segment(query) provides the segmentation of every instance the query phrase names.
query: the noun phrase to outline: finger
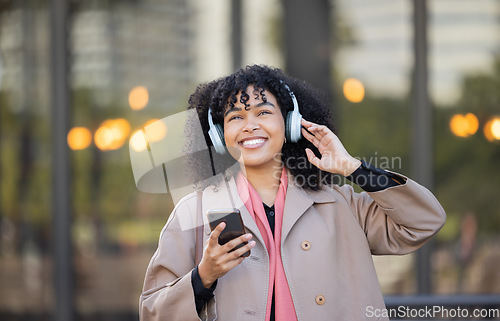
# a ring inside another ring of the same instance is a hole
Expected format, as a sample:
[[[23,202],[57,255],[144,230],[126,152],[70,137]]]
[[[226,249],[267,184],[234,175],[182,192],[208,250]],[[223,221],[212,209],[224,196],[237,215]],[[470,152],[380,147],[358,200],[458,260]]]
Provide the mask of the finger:
[[[239,257],[235,259],[230,261],[226,264],[224,268],[227,272],[226,273],[238,265],[242,263],[245,258],[243,257]]]
[[[324,138],[324,133],[316,126],[312,126],[314,127],[307,128],[307,130],[306,131],[303,127],[304,130],[317,139],[317,144],[319,144],[323,136]]]
[[[336,134],[331,133],[331,135],[329,134],[325,135],[321,138],[320,143],[326,146],[327,146],[332,143],[334,143],[335,135]]]
[[[237,258],[241,256],[245,253],[253,248],[256,244],[256,242],[254,241],[250,241],[249,243],[234,251],[228,254],[230,254],[234,256],[232,257]]]
[[[312,126],[316,124],[314,123],[313,123],[304,119],[305,118],[302,118],[301,123],[301,125],[307,128]]]
[[[303,119],[302,120],[301,124],[303,125],[303,129],[304,128],[313,134],[315,133],[313,132],[318,132],[322,131],[325,126],[310,122]]]
[[[303,127],[302,132],[303,136],[307,139],[317,147],[319,146],[320,142],[320,140],[310,133],[305,129]]]
[[[240,244],[246,242],[252,238],[252,234],[248,233],[243,235],[242,235],[228,242],[224,245],[224,251],[227,252],[231,251],[234,248]]]
[[[312,127],[313,127],[322,126],[318,124],[304,119],[303,117],[301,120],[301,125],[307,128]]]
[[[310,162],[315,166],[319,168],[320,168],[320,159],[317,157],[315,155],[311,149],[307,148],[306,147],[306,151],[305,149],[309,162]]]
[[[216,244],[218,244],[218,239],[221,233],[225,228],[226,227],[226,223],[221,221],[211,233],[209,240],[209,245],[213,246]]]
[[[314,136],[320,139],[331,132],[328,127],[327,127],[323,125],[314,125],[308,129]]]

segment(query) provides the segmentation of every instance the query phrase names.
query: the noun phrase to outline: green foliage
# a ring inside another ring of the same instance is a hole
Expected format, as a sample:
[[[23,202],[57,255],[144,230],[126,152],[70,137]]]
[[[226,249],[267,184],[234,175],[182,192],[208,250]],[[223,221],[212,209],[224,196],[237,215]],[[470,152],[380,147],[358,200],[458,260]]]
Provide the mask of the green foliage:
[[[388,98],[375,98],[367,96],[361,103],[351,103],[344,99],[339,102],[338,117],[335,122],[339,128],[339,137],[348,151],[355,157],[360,158],[376,166],[406,174],[408,174],[409,156],[409,108],[406,102]]]
[[[14,132],[18,130],[19,125],[17,120],[11,112],[9,95],[5,91],[0,91],[0,156],[0,214],[11,219],[14,217],[19,207],[19,189],[14,187],[19,185],[20,176],[18,154],[16,149],[17,141]]]
[[[50,128],[45,115],[33,111],[33,106],[26,106],[22,111],[12,107],[16,104],[10,92],[0,92],[0,210],[0,214],[16,223],[30,222],[37,229],[44,229],[50,220],[50,161],[49,134]]]
[[[461,90],[462,96],[455,108],[437,108],[435,115],[435,182],[436,192],[449,215],[462,216],[469,212],[474,213],[478,219],[480,232],[484,234],[496,233],[500,228],[500,167],[498,166],[500,158],[500,142],[490,142],[486,140],[482,132],[482,127],[491,116],[500,115],[500,58],[495,62],[492,74],[480,74],[468,75],[464,77]],[[480,123],[480,128],[476,134],[467,138],[453,136],[449,128],[449,122],[452,116],[457,113],[465,114],[471,112],[478,116]]]

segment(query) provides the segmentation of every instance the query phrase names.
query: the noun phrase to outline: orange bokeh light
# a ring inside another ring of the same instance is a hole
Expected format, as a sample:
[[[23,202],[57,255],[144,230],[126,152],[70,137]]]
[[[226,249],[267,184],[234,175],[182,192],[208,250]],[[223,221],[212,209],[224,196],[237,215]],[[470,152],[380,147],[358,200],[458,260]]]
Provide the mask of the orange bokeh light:
[[[73,150],[81,150],[86,148],[91,144],[92,140],[92,135],[89,129],[85,127],[74,127],[68,132],[67,139],[68,146]]]
[[[140,152],[146,150],[147,146],[147,139],[145,135],[143,130],[139,130],[132,134],[132,135],[130,139],[130,145],[132,149],[138,152]]]
[[[148,103],[149,99],[149,94],[147,88],[143,86],[137,86],[133,88],[132,88],[129,93],[129,104],[131,109],[136,110],[140,110],[144,108],[145,108]]]
[[[466,115],[456,114],[451,118],[450,123],[450,128],[453,134],[459,137],[467,137],[475,134],[479,127],[479,123],[478,119],[475,115],[471,113],[467,113]]]
[[[494,117],[487,122],[484,127],[483,130],[485,136],[488,141],[492,142],[496,140],[500,140],[500,117],[496,116],[498,117]]]
[[[153,142],[159,141],[164,138],[167,134],[167,127],[164,122],[160,121],[157,119],[152,119],[148,121],[144,124],[145,129],[147,127],[146,133],[149,140]]]
[[[347,79],[346,79],[343,85],[343,90],[345,98],[349,101],[354,103],[358,103],[362,101],[364,99],[365,93],[365,89],[362,83],[357,79],[353,78],[349,78]]]
[[[127,120],[123,119],[111,119],[103,122],[100,126],[95,133],[94,137],[95,143],[98,148],[102,150],[114,150],[120,148],[124,143],[128,136],[130,132],[130,125]]]

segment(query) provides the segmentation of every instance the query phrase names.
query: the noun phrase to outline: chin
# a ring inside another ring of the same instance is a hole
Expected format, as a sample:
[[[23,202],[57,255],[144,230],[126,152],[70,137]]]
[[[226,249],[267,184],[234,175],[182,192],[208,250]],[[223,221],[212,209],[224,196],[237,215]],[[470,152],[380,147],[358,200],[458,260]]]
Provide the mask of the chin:
[[[240,163],[246,167],[253,167],[257,168],[258,167],[277,166],[277,164],[281,165],[281,163],[276,161],[274,158],[264,157],[266,158],[256,157],[244,157],[242,161],[242,159],[238,160]]]

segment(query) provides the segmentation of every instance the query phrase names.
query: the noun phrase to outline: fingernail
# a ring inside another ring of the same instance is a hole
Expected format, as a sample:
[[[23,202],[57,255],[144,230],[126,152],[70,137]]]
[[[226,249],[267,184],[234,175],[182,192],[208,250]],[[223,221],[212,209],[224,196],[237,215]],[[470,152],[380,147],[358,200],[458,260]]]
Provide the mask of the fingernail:
[[[252,241],[248,243],[251,245],[249,246],[254,247],[256,243],[255,241]]]
[[[249,240],[252,238],[252,234],[246,234],[245,237],[248,241]]]

